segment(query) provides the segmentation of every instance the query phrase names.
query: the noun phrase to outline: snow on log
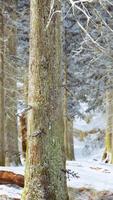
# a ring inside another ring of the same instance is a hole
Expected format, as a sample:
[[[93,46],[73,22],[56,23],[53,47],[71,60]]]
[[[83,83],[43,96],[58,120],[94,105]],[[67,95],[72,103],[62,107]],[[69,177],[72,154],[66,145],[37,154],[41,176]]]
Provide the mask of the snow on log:
[[[13,173],[15,172],[7,171],[0,171],[0,184],[13,184],[17,185],[21,187],[24,187],[24,176],[19,174]]]

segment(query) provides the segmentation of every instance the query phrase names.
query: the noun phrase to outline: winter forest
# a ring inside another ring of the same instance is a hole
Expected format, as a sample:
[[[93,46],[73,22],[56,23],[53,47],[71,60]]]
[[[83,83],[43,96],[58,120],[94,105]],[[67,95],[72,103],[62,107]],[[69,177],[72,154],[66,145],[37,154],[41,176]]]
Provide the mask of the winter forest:
[[[0,0],[0,200],[113,200],[113,0]]]

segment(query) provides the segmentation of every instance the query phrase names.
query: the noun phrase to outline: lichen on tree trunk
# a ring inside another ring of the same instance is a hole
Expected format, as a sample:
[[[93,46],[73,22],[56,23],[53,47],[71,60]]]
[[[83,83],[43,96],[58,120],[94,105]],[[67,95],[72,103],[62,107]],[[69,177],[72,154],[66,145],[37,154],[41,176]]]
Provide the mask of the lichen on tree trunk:
[[[60,23],[60,17],[59,13],[55,13],[51,19],[49,26],[47,28],[48,19],[50,12],[50,8],[51,0],[46,1],[44,0],[40,1],[34,0],[31,3],[31,15],[30,52],[29,76],[28,99],[28,104],[32,106],[32,108],[29,112],[28,117],[28,125],[27,148],[26,160],[25,181],[25,186],[24,191],[22,196],[22,200],[66,200],[68,199],[66,183],[66,177],[62,170],[65,169],[64,140],[64,138],[63,131],[64,133],[63,118],[61,80],[61,46]],[[60,2],[56,1],[54,4],[54,9],[59,11],[60,7]]]

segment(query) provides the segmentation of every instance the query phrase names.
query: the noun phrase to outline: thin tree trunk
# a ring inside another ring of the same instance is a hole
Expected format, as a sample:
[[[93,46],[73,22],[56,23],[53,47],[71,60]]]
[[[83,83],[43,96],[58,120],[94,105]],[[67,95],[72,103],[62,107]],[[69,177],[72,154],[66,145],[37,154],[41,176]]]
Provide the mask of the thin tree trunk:
[[[74,149],[73,136],[73,121],[70,119],[68,119],[68,139],[67,143],[68,147],[68,159],[70,160],[74,160],[75,159],[74,154]]]
[[[62,170],[65,169],[64,143],[63,126],[63,119],[61,81],[61,52],[60,19],[60,13],[55,13],[50,22],[47,28],[48,19],[50,12],[50,8],[51,0],[46,1],[44,0],[39,1],[35,0],[31,1],[31,24],[30,31],[31,29],[30,52],[29,79],[28,98],[28,104],[32,106],[32,110],[29,111],[28,118],[28,137],[26,163],[25,184],[25,188],[22,196],[22,200],[66,200],[68,199],[66,183],[66,177]],[[60,10],[59,1],[54,1],[54,10]]]
[[[6,34],[5,36],[7,40],[5,48],[5,59],[6,57],[5,68],[6,73],[5,76],[5,83],[6,87],[5,94],[5,165],[9,166],[13,164],[17,165],[21,162],[20,161],[18,146],[18,138],[17,123],[17,119],[16,115],[17,111],[17,85],[16,87],[17,81],[17,71],[14,56],[15,58],[16,52],[16,28],[14,24],[14,22],[16,19],[15,11],[16,13],[15,1],[13,0],[8,0],[7,2],[10,6],[11,11],[9,14],[12,21],[12,23],[8,22],[7,16],[6,14],[6,19],[5,19],[7,23],[5,28]],[[6,7],[6,11],[8,12],[7,9]]]
[[[113,163],[112,155],[113,155],[112,141],[113,135],[113,124],[112,126],[113,122],[113,90],[111,89],[107,91],[106,92],[106,128],[105,143],[105,152],[104,150],[103,158],[101,159],[105,160],[105,162]]]
[[[66,36],[66,31],[64,27],[63,22],[62,23],[62,32],[63,38],[62,36],[63,44],[63,53],[62,60],[64,67],[64,81],[63,79],[64,87],[64,91],[63,106],[63,110],[64,126],[64,141],[65,151],[66,159],[69,160],[74,160],[74,154],[73,137],[73,128],[72,126],[74,125],[70,126],[71,124],[71,119],[69,119],[68,114],[68,108],[67,110],[68,102],[68,93],[67,88],[68,78],[67,76],[68,72],[68,68],[67,53],[66,40],[65,42]],[[64,12],[64,8],[63,8],[65,4],[66,3],[62,1],[62,15],[65,16]]]
[[[64,110],[63,108],[64,120],[64,141],[65,151],[66,159],[69,160],[74,160],[74,152],[73,137],[73,125],[72,120],[68,118],[67,103],[68,103],[67,100],[68,93],[67,90],[67,67],[66,62],[67,58],[66,60],[66,54],[65,56],[64,54],[65,59],[64,76],[64,104],[63,106]],[[63,53],[65,54],[65,52]]]
[[[64,141],[65,151],[66,159],[68,160],[69,159],[68,156],[68,127],[67,112],[67,66],[68,65],[64,64],[64,99],[63,104],[64,102],[63,109],[63,113],[64,117],[63,115],[64,119]],[[66,62],[65,60],[64,62]]]
[[[4,60],[3,56],[4,52],[3,54],[4,50],[4,27],[3,20],[2,5],[3,7],[2,3],[0,3],[1,7],[0,5],[0,166],[4,166],[5,165],[4,144]]]

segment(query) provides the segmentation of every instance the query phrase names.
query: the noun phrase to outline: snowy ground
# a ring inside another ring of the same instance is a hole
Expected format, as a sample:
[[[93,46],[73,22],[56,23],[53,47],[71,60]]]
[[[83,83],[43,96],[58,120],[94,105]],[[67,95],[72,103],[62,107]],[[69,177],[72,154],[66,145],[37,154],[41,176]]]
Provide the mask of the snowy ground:
[[[79,189],[83,188],[96,190],[100,195],[100,191],[106,191],[113,192],[113,165],[103,163],[101,160],[102,155],[104,148],[104,135],[101,135],[99,131],[98,133],[87,136],[84,140],[85,141],[81,141],[77,138],[74,138],[74,145],[75,155],[76,161],[67,161],[67,170],[70,169],[72,173],[73,172],[78,173],[79,177],[78,179],[74,177],[70,176],[68,180],[67,178],[67,183],[69,188],[73,188],[74,192]],[[94,116],[90,124],[83,124],[80,119],[75,121],[77,122],[75,123],[74,124],[75,128],[78,128],[82,130],[88,131],[95,128],[100,128],[104,128],[104,119],[102,119],[102,115],[100,114],[95,114],[95,118]],[[6,195],[11,198],[19,199],[21,198],[22,188],[17,187],[2,185],[0,185],[0,196],[0,200],[8,199],[3,197],[1,197],[1,195]],[[22,167],[10,167],[4,168],[0,167],[0,170],[5,170],[12,171],[19,174],[24,174],[24,168]],[[91,198],[86,198],[83,194],[83,198],[82,196],[76,199],[77,200],[85,200],[89,199],[91,200]],[[107,200],[108,198],[106,197],[104,198],[97,198],[98,200],[103,199]],[[113,200],[113,196],[112,195],[111,200]],[[96,197],[92,199],[96,200]],[[78,193],[76,192],[75,197]],[[101,123],[97,123],[100,121]],[[99,124],[101,124],[100,127],[99,126]],[[101,120],[99,118],[100,116]],[[71,199],[74,200],[74,198]]]
[[[68,187],[77,188],[88,188],[95,189],[99,191],[104,191],[104,190],[108,191],[112,191],[113,193],[113,166],[104,164],[102,163],[95,162],[89,161],[84,161],[80,162],[76,161],[68,161],[67,164],[67,169],[71,169],[72,171],[77,172],[80,177],[80,178],[77,179],[77,178],[70,177],[69,181],[68,179]]]
[[[18,187],[19,186],[5,185],[0,185],[0,200],[5,200],[9,199],[7,197],[11,198],[20,199],[22,191],[22,188]],[[0,171],[4,170],[9,171],[11,171],[18,174],[22,174],[23,176],[24,172],[24,167],[20,166],[21,167],[0,167]]]
[[[78,179],[74,177],[69,176],[71,178],[67,179],[68,187],[75,188],[91,188],[95,189],[99,191],[107,190],[108,191],[113,191],[113,166],[109,164],[105,164],[100,161],[103,150],[103,149],[102,145],[98,145],[98,142],[96,145],[95,141],[98,134],[95,135],[97,136],[94,135],[90,137],[86,138],[84,142],[79,141],[78,139],[74,139],[76,161],[67,161],[67,169],[69,169],[74,172],[78,173],[79,177]],[[18,187],[6,186],[0,185],[0,196],[2,195],[6,195],[11,198],[17,198],[19,199],[21,195],[22,189]],[[23,174],[24,172],[24,168],[22,167],[6,167],[5,170],[12,171],[19,174]],[[94,147],[92,150],[91,146],[92,148],[95,142],[96,147],[96,150]],[[0,171],[5,169],[2,167],[0,167]],[[89,141],[89,146],[88,144]],[[1,200],[4,198],[0,199]]]
[[[69,169],[75,172],[77,172],[80,177],[81,178],[75,179],[77,178],[70,177],[70,180],[66,181],[68,182],[68,186],[74,188],[78,188],[82,187],[89,188],[93,188],[97,190],[103,191],[104,190],[113,191],[113,165],[109,164],[106,164],[101,161],[102,154],[103,152],[103,148],[102,141],[98,141],[98,139],[96,141],[96,137],[98,138],[98,134],[94,134],[96,135],[89,136],[83,141],[82,142],[77,139],[74,139],[75,149],[75,155],[76,161],[67,161],[67,169]]]

